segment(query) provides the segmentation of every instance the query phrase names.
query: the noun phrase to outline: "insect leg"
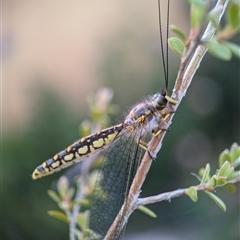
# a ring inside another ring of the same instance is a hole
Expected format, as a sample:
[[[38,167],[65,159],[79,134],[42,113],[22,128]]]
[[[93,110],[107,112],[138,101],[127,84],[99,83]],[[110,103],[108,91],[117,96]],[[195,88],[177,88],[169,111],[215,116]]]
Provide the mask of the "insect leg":
[[[146,151],[151,159],[154,160],[157,158],[154,156],[153,155],[148,149],[148,144],[144,141],[140,139],[138,141],[139,146]]]

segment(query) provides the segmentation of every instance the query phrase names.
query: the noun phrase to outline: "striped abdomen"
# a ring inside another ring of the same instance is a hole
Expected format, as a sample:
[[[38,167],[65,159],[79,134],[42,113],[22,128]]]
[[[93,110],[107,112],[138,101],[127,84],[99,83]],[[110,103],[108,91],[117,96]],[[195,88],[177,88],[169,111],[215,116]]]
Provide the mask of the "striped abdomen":
[[[82,138],[68,147],[64,150],[57,154],[53,157],[44,162],[35,169],[32,175],[32,177],[34,180],[51,174],[74,163],[78,162],[87,157],[97,152],[97,151],[105,149],[117,136],[123,128],[123,123],[103,130],[88,136]]]

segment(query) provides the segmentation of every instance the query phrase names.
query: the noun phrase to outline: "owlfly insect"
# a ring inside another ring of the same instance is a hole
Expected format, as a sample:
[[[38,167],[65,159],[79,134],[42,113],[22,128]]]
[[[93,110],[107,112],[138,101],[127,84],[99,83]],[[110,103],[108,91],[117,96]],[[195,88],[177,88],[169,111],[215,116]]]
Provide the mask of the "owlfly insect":
[[[157,135],[163,130],[158,128],[160,123],[168,113],[165,110],[167,103],[176,104],[176,101],[170,98],[167,93],[168,81],[168,51],[166,46],[166,60],[164,55],[161,23],[160,4],[160,0],[158,1],[159,9],[159,16],[160,38],[162,53],[166,90],[163,90],[135,105],[129,112],[121,123],[92,134],[82,138],[55,155],[51,158],[44,162],[35,169],[32,175],[32,179],[38,179],[52,174],[61,169],[73,164],[81,161],[101,151],[106,151],[97,182],[89,220],[89,227],[98,237],[90,239],[104,239],[110,227],[121,208],[128,195],[130,187],[137,171],[142,157],[145,151],[149,152],[146,141],[147,135]],[[111,236],[106,239],[122,239],[124,232],[119,222],[119,229]],[[168,22],[169,20],[169,0],[168,2]],[[166,36],[168,37],[168,30]]]

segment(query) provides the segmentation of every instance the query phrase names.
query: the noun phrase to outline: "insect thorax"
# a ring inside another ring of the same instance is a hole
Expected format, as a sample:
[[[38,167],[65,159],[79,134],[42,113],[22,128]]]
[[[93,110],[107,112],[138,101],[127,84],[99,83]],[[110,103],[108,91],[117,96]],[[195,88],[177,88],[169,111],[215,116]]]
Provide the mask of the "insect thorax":
[[[141,135],[146,135],[144,134],[155,132],[157,129],[161,120],[162,116],[161,112],[158,110],[156,108],[152,103],[152,102],[145,101],[145,102],[139,104],[134,107],[129,113],[126,117],[124,123],[129,131],[139,130],[141,131]]]

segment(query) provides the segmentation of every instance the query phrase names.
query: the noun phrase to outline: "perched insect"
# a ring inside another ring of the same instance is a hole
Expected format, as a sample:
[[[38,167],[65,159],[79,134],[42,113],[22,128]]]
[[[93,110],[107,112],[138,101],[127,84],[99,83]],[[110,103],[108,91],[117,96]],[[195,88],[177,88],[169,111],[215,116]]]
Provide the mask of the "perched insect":
[[[114,140],[109,146],[104,160],[104,164],[100,171],[98,182],[96,188],[96,192],[92,204],[89,222],[89,228],[101,236],[105,236],[114,220],[119,212],[124,202],[127,197],[132,183],[143,156],[144,152],[148,150],[145,140],[149,134],[158,135],[162,129],[159,129],[159,125],[161,121],[166,115],[165,108],[167,103],[176,104],[176,101],[166,96],[166,92],[160,92],[138,104],[129,112],[121,126],[123,127]],[[122,223],[120,222],[115,233],[106,239],[121,239],[124,233],[122,229]],[[90,238],[93,239],[104,239],[102,237]]]
[[[32,179],[37,179],[51,174],[74,163],[78,162],[101,151],[105,150],[106,152],[97,182],[92,204],[91,212],[89,220],[89,228],[95,233],[97,237],[92,239],[103,239],[106,235],[111,225],[116,217],[128,195],[129,190],[136,173],[144,152],[148,150],[146,140],[147,135],[156,135],[160,133],[159,124],[167,114],[165,110],[167,103],[176,104],[176,101],[167,96],[167,90],[163,90],[135,105],[129,112],[122,123],[102,130],[98,132],[82,138],[51,158],[44,162],[35,169],[32,175]],[[158,1],[159,7],[159,16],[160,36],[166,87],[168,87],[168,63],[166,66],[164,55],[161,25],[160,6],[160,1]],[[121,239],[124,233],[120,227],[111,239]],[[168,2],[168,14],[169,12],[169,0]],[[168,58],[168,49],[166,53]]]
[[[136,105],[128,114],[123,122],[119,124],[102,130],[98,132],[82,138],[66,148],[65,150],[55,155],[51,158],[44,162],[35,169],[32,175],[32,177],[34,180],[51,174],[62,169],[82,160],[91,155],[107,148],[112,144],[121,138],[125,138],[130,134],[135,135],[136,143],[146,150],[145,146],[141,144],[141,139],[145,136],[148,131],[154,134],[157,134],[159,130],[158,127],[161,120],[165,115],[164,109],[168,101],[174,104],[176,102],[167,96],[166,97],[166,92],[156,94],[152,97]]]

